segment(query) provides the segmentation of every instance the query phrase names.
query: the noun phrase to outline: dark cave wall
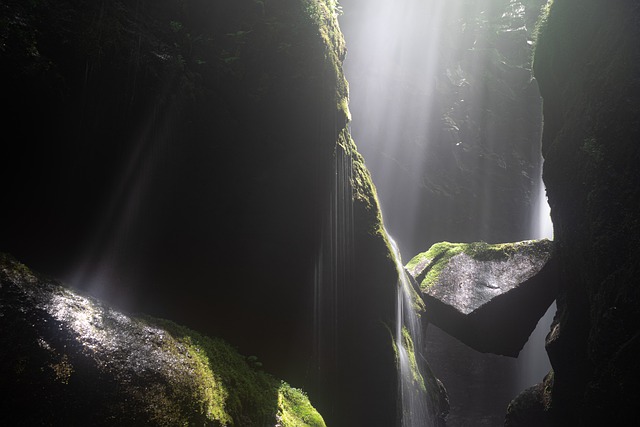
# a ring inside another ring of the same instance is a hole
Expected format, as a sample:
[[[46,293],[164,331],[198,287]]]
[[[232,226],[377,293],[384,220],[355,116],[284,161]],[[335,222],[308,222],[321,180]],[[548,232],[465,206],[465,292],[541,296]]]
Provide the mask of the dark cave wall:
[[[95,291],[124,307],[221,326],[219,331],[254,328],[246,312],[267,318],[273,329],[285,329],[289,309],[294,317],[304,317],[306,310],[293,302],[311,300],[305,287],[294,285],[309,276],[318,239],[313,230],[324,202],[321,198],[337,136],[336,77],[333,67],[323,67],[325,46],[300,2],[279,3],[267,16],[252,2],[72,2],[54,3],[44,1],[8,6],[2,85],[7,101],[13,106],[6,123],[19,139],[10,148],[2,177],[7,186],[7,207],[2,214],[3,248],[43,272],[73,280],[72,272],[84,273],[72,284]],[[262,304],[257,297],[268,298],[270,287],[282,282],[282,306]],[[300,262],[288,263],[286,248],[296,248]],[[207,321],[202,313],[215,313],[220,322]],[[90,282],[101,279],[108,283],[96,290]],[[238,335],[250,343],[257,332]],[[242,302],[244,314],[229,301]],[[278,47],[288,42],[293,46],[286,52]],[[243,287],[254,282],[252,295]],[[293,28],[294,19],[306,23]]]
[[[552,425],[626,425],[635,415],[639,396],[636,385],[640,374],[637,359],[639,353],[640,295],[637,287],[640,226],[637,209],[640,204],[639,141],[640,133],[640,52],[637,44],[640,33],[640,5],[636,2],[555,0],[541,32],[535,54],[534,69],[544,101],[543,154],[545,158],[544,177],[551,208],[562,276],[557,315],[546,343],[553,368],[553,376],[546,379],[545,407]]]
[[[245,354],[257,355],[268,370],[307,390],[329,425],[393,425],[397,415],[395,363],[388,326],[393,324],[397,275],[384,237],[376,196],[367,171],[347,131],[347,85],[341,69],[345,48],[329,1],[124,1],[39,0],[31,2],[7,1],[0,7],[0,77],[4,102],[12,107],[4,119],[6,135],[11,135],[0,174],[6,203],[0,213],[0,248],[39,271],[60,278],[128,310],[169,318],[208,334],[223,336]],[[331,265],[317,259],[322,252],[348,267],[338,275]],[[318,346],[323,347],[335,359],[324,359]],[[317,299],[318,288],[326,289],[325,297]],[[349,228],[340,224],[349,212]],[[349,233],[348,251],[343,239]]]

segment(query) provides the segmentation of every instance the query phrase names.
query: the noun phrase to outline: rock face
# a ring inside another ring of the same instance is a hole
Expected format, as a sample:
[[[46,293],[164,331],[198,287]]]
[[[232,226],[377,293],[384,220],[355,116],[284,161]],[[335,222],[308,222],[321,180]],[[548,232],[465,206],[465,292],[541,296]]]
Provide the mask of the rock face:
[[[210,339],[171,322],[150,318],[129,317],[91,298],[84,297],[34,273],[6,254],[0,254],[0,371],[4,396],[0,403],[0,420],[3,424],[44,425],[145,425],[164,426],[187,425],[222,426],[232,425],[253,426],[275,425],[288,426],[325,426],[324,421],[303,393],[261,371],[254,359],[243,357],[221,340]]]
[[[555,298],[557,290],[556,270],[552,260],[553,242],[545,240],[495,245],[485,243],[453,244],[445,242],[434,245],[428,251],[416,256],[405,267],[419,284],[421,295],[426,307],[423,318],[427,323],[432,323],[478,351],[517,357],[538,322]]]
[[[550,393],[553,382],[553,373],[549,373],[544,381],[525,390],[513,400],[507,409],[507,413],[505,419],[504,427],[536,427],[545,426],[549,424],[548,412],[550,403]]]
[[[535,54],[535,71],[544,101],[544,118],[543,153],[545,158],[544,177],[552,210],[561,280],[556,317],[547,341],[547,349],[554,372],[554,379],[550,394],[549,418],[552,426],[583,425],[633,425],[637,417],[640,340],[640,296],[638,284],[640,247],[640,222],[637,215],[640,202],[640,147],[638,143],[640,136],[640,52],[637,47],[640,36],[640,6],[639,2],[555,0],[541,32]]]
[[[244,354],[256,354],[273,373],[307,389],[329,425],[393,425],[397,416],[395,355],[386,325],[394,324],[397,275],[384,235],[375,192],[369,174],[349,134],[348,89],[341,69],[346,50],[337,22],[336,0],[109,1],[103,2],[37,0],[32,2],[9,0],[0,7],[0,89],[12,112],[4,118],[6,135],[20,135],[4,154],[9,161],[0,170],[5,202],[0,212],[0,247],[36,269],[129,310],[169,318],[237,345]]]

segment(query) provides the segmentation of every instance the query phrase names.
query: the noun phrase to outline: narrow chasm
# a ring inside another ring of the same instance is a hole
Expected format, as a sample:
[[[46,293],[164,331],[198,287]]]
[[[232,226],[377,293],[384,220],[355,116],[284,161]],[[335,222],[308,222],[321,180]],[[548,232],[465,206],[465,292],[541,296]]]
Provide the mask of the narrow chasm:
[[[5,106],[0,225],[0,375],[6,396],[0,400],[0,424],[47,425],[350,427],[547,427],[633,424],[636,417],[640,314],[639,273],[640,134],[640,3],[596,0],[234,0],[147,1],[5,0],[0,7],[0,88]]]

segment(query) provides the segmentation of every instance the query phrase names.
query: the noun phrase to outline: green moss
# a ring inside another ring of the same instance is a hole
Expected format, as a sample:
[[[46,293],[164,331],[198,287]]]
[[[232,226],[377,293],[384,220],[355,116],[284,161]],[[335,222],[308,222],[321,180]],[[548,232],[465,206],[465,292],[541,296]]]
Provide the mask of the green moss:
[[[425,304],[423,300],[420,296],[416,289],[415,290],[413,286],[410,286],[410,292],[414,313],[415,311],[416,315],[420,318],[423,313],[425,312],[426,308]]]
[[[282,426],[325,426],[322,418],[302,391],[286,386],[268,374],[258,369],[261,365],[255,357],[245,358],[227,343],[219,339],[206,337],[196,332],[166,320],[146,318],[145,321],[166,330],[176,342],[167,341],[163,344],[166,349],[177,351],[176,343],[185,346],[192,364],[192,372],[197,381],[193,397],[197,410],[209,420],[225,426],[236,425],[263,425],[274,422],[277,418],[283,421]]]
[[[326,426],[325,422],[321,416],[310,403],[308,398],[303,391],[292,387],[283,381],[278,389],[278,415],[277,413],[278,424],[282,427],[292,427],[315,426],[321,427]]]
[[[212,365],[207,353],[198,343],[194,343],[190,336],[184,336],[180,341],[186,345],[187,350],[193,361],[195,361],[193,372],[198,380],[197,385],[197,400],[199,403],[201,413],[205,415],[207,419],[217,421],[224,425],[232,424],[232,418],[228,413],[226,409],[229,393],[222,383],[220,377],[214,374]]]
[[[349,121],[351,116],[348,107],[348,85],[342,67],[342,61],[346,53],[346,47],[344,39],[338,23],[337,17],[341,14],[341,7],[337,0],[304,0],[303,5],[306,15],[317,29],[317,31],[324,43],[325,51],[325,64],[331,76],[334,80],[336,88],[335,101],[337,111],[344,115],[345,119]]]
[[[411,367],[412,377],[414,385],[423,391],[427,391],[426,390],[424,379],[420,373],[416,359],[414,344],[409,331],[404,325],[402,329],[403,340],[403,344],[407,352],[409,359]]]
[[[349,102],[348,97],[344,96],[342,97],[341,97],[338,103],[338,109],[344,116],[347,121],[351,121],[351,114],[349,108]]]
[[[479,261],[495,261],[506,260],[516,252],[520,243],[489,244],[485,242],[475,242],[467,244],[463,249],[464,253]]]
[[[414,276],[419,283],[422,291],[429,289],[437,280],[442,270],[447,264],[452,257],[462,252],[468,244],[458,243],[441,242],[433,245],[428,251],[418,254],[407,263],[406,268],[411,272],[416,272],[418,273]]]
[[[553,0],[548,0],[546,4],[542,6],[542,10],[534,28],[533,37],[534,42],[538,40],[539,35],[543,32],[547,24],[549,13],[553,4]]]

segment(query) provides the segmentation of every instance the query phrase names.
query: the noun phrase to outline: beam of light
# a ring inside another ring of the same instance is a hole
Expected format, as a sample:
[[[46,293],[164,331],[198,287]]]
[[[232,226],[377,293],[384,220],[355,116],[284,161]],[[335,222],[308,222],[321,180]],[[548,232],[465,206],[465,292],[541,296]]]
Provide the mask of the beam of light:
[[[132,236],[145,221],[145,204],[154,180],[166,162],[170,151],[168,147],[170,130],[179,109],[179,105],[173,105],[162,113],[158,111],[158,105],[149,105],[146,117],[139,126],[136,134],[131,136],[130,150],[125,154],[112,183],[111,188],[104,196],[102,208],[93,228],[94,233],[86,238],[82,255],[77,261],[74,270],[68,273],[65,281],[76,288],[81,289],[98,298],[108,301],[121,307],[125,307],[132,302],[125,290],[133,279],[130,275],[131,268],[142,254],[135,251]],[[171,88],[169,84],[164,89],[166,94]]]
[[[554,301],[539,321],[535,329],[530,336],[529,339],[521,351],[517,361],[517,369],[518,377],[516,382],[518,390],[523,390],[536,384],[542,381],[545,375],[552,369],[545,348],[545,340],[548,333],[556,311],[556,304]],[[531,227],[532,239],[553,239],[553,226],[550,214],[550,208],[547,200],[545,187],[541,175],[538,184],[539,187],[537,204]]]
[[[496,50],[486,38],[493,28],[502,33],[524,34],[523,5],[516,1],[410,0],[402,2],[374,0],[364,8],[358,0],[344,0],[343,28],[349,49],[345,64],[346,75],[350,83],[352,121],[351,131],[378,188],[387,228],[397,237],[401,252],[406,257],[413,256],[419,243],[411,239],[412,230],[425,229],[425,221],[444,222],[466,214],[460,210],[460,197],[473,197],[477,200],[473,210],[466,213],[478,227],[487,228],[475,237],[491,240],[491,222],[504,211],[497,203],[498,190],[492,187],[492,172],[486,166],[508,168],[506,154],[496,141],[511,137],[498,138],[499,124],[510,120],[496,112],[497,88],[488,89],[480,82]],[[431,218],[424,218],[426,195],[430,191],[442,191],[459,201],[440,206]],[[458,120],[466,120],[473,128],[470,132],[457,127]],[[469,182],[460,187],[456,174],[468,177]],[[519,139],[524,131],[513,129],[513,140]],[[441,136],[445,128],[449,129],[449,137]],[[526,50],[526,37],[522,36],[523,45]],[[437,182],[426,182],[435,177]],[[503,17],[497,12],[504,10]]]
[[[359,114],[352,124],[351,131],[363,154],[381,196],[387,227],[393,231],[396,223],[412,224],[417,221],[415,199],[406,193],[402,203],[395,203],[398,194],[407,190],[396,186],[398,175],[413,174],[413,179],[418,180],[425,160],[420,156],[407,156],[407,143],[417,152],[424,152],[428,142],[423,138],[427,133],[432,106],[431,98],[434,90],[434,77],[438,64],[438,46],[442,44],[444,20],[444,14],[454,13],[450,4],[442,0],[434,1],[378,2],[363,13],[367,15],[356,17],[363,25],[351,34],[360,50],[349,54],[344,62],[352,93],[351,104]],[[420,23],[414,20],[418,16],[425,18]],[[348,13],[347,3],[344,12]]]
[[[499,229],[504,222],[494,221],[519,202],[522,206],[533,199],[528,192],[543,187],[536,184],[535,122],[521,126],[516,120],[525,117],[536,121],[539,114],[534,105],[519,113],[495,104],[503,100],[507,106],[537,99],[526,64],[512,63],[498,52],[489,37],[498,33],[517,43],[524,62],[531,45],[531,23],[525,15],[529,3],[516,0],[409,0],[398,2],[387,0],[341,0],[344,10],[341,25],[349,50],[345,63],[345,72],[350,85],[351,132],[372,174],[383,210],[386,229],[397,238],[401,253],[407,258],[428,246],[433,236],[417,235],[416,231],[428,221],[430,230],[440,233],[435,241],[450,239],[447,233],[469,239],[499,242],[549,237],[548,230],[541,235],[542,226],[528,231],[529,220],[534,215],[537,221],[545,216],[536,211],[523,212],[525,205],[511,221],[520,225],[506,231]],[[466,382],[480,386],[505,377],[510,381],[523,373],[512,360],[491,362],[481,354],[467,358],[469,363],[481,366],[471,371],[475,375],[483,369],[497,366],[510,372],[502,377],[495,373],[465,378]],[[483,413],[493,416],[494,394],[503,397],[519,391],[514,383],[503,384],[507,391],[488,390],[457,404],[482,408]],[[516,202],[501,196],[502,189],[495,188],[496,176],[509,176],[517,179],[524,196]],[[487,76],[496,87],[485,85],[484,74],[499,73],[505,70],[526,88],[516,93],[509,82],[497,82],[496,74]],[[531,163],[517,171],[518,148],[525,155],[532,152],[522,163]],[[425,209],[433,202],[431,194],[438,192],[447,196],[434,199],[441,203],[436,209]],[[544,348],[536,343],[535,362],[544,361]],[[451,360],[437,360],[445,365],[442,371],[457,371]],[[472,225],[461,231],[457,229],[466,220]],[[465,409],[455,416],[465,417],[473,411]],[[540,321],[539,330],[544,331],[545,326]],[[458,203],[464,196],[470,201]],[[467,129],[462,129],[461,121],[467,124]]]

